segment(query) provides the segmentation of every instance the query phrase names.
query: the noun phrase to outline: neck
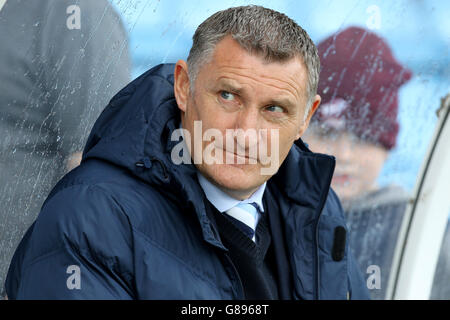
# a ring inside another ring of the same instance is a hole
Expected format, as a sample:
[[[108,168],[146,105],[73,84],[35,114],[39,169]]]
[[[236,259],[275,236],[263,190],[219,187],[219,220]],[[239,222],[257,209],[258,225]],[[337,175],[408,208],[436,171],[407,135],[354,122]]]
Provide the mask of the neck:
[[[256,188],[242,189],[240,190],[230,189],[218,184],[212,179],[211,179],[206,175],[202,174],[205,179],[206,179],[216,187],[229,196],[235,199],[240,201],[245,200],[249,198],[258,190],[260,186],[254,187]]]
[[[259,186],[256,188],[245,190],[233,190],[221,187],[222,186],[216,186],[219,188],[225,193],[231,197],[238,200],[244,200],[250,198],[257,189],[258,191]]]

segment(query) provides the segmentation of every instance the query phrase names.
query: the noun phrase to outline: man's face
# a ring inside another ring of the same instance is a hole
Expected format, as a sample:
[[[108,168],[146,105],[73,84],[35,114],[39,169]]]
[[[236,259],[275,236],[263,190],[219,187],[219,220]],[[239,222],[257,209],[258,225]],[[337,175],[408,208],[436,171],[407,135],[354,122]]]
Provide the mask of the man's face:
[[[384,148],[375,144],[361,140],[349,132],[341,131],[333,131],[325,134],[320,132],[319,128],[313,126],[305,134],[305,140],[309,145],[312,151],[320,153],[335,155],[336,159],[336,167],[332,182],[332,187],[341,199],[346,200],[354,198],[377,188],[376,182],[385,161],[388,155],[388,151]]]
[[[261,174],[261,169],[268,166],[257,154],[256,158],[249,153],[251,148],[258,148],[264,143],[262,137],[267,137],[266,142],[267,154],[278,163],[273,175],[286,157],[294,141],[299,138],[307,127],[310,118],[320,101],[320,97],[316,96],[312,109],[305,122],[304,119],[307,96],[307,73],[303,63],[298,57],[282,63],[277,62],[267,63],[259,56],[250,54],[228,35],[217,44],[210,62],[200,67],[195,82],[194,92],[190,91],[186,73],[187,65],[182,61],[178,61],[175,72],[175,93],[178,105],[181,111],[182,126],[191,133],[192,139],[190,147],[191,155],[194,147],[194,140],[203,138],[194,136],[194,121],[201,121],[203,133],[209,129],[219,129],[225,140],[214,142],[214,153],[224,158],[224,163],[205,164],[205,161],[196,165],[199,171],[207,178],[235,198],[246,198],[272,176]],[[226,142],[227,129],[253,130],[257,133],[256,138],[249,135],[244,140],[234,137],[234,147]],[[279,144],[278,154],[271,154],[273,143]],[[278,139],[270,139],[272,131],[278,131]],[[212,141],[202,141],[202,152]],[[238,157],[238,149],[245,150],[245,157]],[[238,163],[238,159],[244,161],[244,165]],[[262,129],[267,129],[266,136]]]

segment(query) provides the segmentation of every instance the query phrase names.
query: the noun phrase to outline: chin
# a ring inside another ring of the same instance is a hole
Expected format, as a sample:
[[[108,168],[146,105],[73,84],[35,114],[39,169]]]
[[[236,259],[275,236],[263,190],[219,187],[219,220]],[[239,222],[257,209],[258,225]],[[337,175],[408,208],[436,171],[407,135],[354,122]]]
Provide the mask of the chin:
[[[358,197],[359,195],[359,191],[353,186],[352,186],[332,185],[333,188],[338,195],[340,199],[340,200],[347,201]]]
[[[259,166],[255,165],[241,165],[233,164],[235,165],[226,164],[218,165],[213,165],[203,166],[200,171],[207,177],[221,187],[227,189],[239,191],[249,190],[257,188],[265,182],[264,177],[259,174]]]

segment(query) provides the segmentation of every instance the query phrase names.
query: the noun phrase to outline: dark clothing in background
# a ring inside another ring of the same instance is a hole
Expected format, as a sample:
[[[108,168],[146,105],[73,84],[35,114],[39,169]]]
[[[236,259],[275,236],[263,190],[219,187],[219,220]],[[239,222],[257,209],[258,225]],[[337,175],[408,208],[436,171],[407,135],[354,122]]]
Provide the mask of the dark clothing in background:
[[[450,288],[449,284],[450,274],[450,219],[447,223],[446,229],[442,243],[434,277],[430,299],[437,300],[450,300]]]
[[[350,238],[352,251],[366,279],[374,272],[370,268],[368,273],[366,273],[368,267],[374,265],[380,267],[380,288],[372,288],[369,290],[372,299],[380,300],[385,298],[394,252],[404,215],[405,209],[409,199],[407,194],[400,186],[387,186],[350,201],[344,201],[342,202],[346,215],[348,227],[350,231]]]
[[[0,182],[0,285],[2,289],[11,256],[25,231],[36,217],[44,200],[51,189],[64,173],[66,159],[71,153],[82,150],[93,123],[112,96],[128,82],[130,77],[130,65],[126,32],[120,19],[107,0],[46,0],[32,1],[8,0],[0,12]],[[67,13],[67,7],[77,5],[79,9],[80,29],[68,29],[67,22],[74,12]]]
[[[244,299],[242,283],[234,266],[226,256],[227,250],[205,208],[206,197],[197,179],[197,168],[192,164],[174,164],[170,154],[179,141],[171,141],[172,133],[179,128],[180,112],[173,94],[173,64],[156,66],[132,82],[114,97],[94,125],[84,150],[82,164],[62,178],[50,193],[35,223],[15,253],[6,281],[7,295],[14,299]],[[289,266],[292,271],[292,282],[289,295],[294,299],[368,299],[367,288],[346,241],[341,259],[335,261],[332,256],[334,229],[346,228],[344,215],[337,196],[329,187],[335,163],[334,157],[311,153],[299,139],[293,146],[277,173],[266,183],[276,203],[282,234],[271,234],[272,240],[282,236]],[[76,279],[75,268],[79,268],[78,283]]]

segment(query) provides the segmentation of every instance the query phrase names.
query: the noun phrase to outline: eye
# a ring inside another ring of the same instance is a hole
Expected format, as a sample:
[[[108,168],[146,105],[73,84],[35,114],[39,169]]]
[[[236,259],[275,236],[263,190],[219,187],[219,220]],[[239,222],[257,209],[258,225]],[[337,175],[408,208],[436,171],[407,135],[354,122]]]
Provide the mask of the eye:
[[[286,110],[284,108],[276,105],[271,105],[273,106],[269,106],[265,109],[268,110],[269,112],[282,113]]]
[[[235,97],[234,94],[231,93],[226,91],[221,91],[220,94],[223,99],[229,101],[233,101]]]

